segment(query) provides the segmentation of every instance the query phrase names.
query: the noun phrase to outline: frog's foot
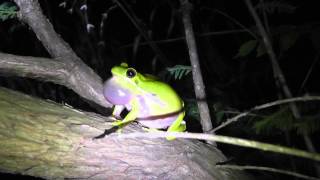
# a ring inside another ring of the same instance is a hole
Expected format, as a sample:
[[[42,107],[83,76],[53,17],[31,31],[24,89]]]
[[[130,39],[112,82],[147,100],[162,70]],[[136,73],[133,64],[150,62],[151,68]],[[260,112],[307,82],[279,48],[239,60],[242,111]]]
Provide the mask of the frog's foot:
[[[142,127],[143,130],[147,132],[164,132],[164,131],[154,128],[150,128]]]
[[[107,129],[101,134],[92,138],[94,139],[92,140],[104,138],[106,136],[110,134],[118,131],[120,129],[118,128],[120,127],[116,126],[111,127],[113,128]]]
[[[117,127],[117,130],[115,132],[119,134],[121,134],[122,128],[122,127],[124,124],[121,120],[117,120],[117,119],[113,122],[112,123],[113,128],[110,129],[112,129],[116,127]]]
[[[175,126],[176,124],[174,126],[170,126],[167,131],[168,132],[184,132],[186,129],[186,125],[185,121],[182,121],[179,126]],[[173,140],[177,138],[173,136],[167,136],[166,139],[170,141],[171,140]]]
[[[159,129],[153,128],[149,128],[143,127],[143,131],[144,130],[147,132],[166,132],[168,131],[164,131]],[[174,136],[167,136],[166,139],[170,141],[176,139]]]
[[[121,120],[116,120],[116,118],[114,122],[112,122],[112,126],[121,126],[123,124]]]

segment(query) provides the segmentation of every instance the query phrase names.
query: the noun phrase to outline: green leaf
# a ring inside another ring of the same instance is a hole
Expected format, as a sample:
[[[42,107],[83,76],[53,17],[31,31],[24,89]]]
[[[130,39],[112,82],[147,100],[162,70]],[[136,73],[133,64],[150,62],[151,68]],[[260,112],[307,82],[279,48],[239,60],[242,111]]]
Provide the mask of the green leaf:
[[[250,53],[256,48],[257,44],[257,40],[250,40],[246,42],[241,45],[238,51],[238,53],[235,57],[235,58],[247,56]]]
[[[292,47],[296,42],[297,38],[298,40],[299,34],[296,32],[289,32],[291,33],[286,33],[281,36],[279,42],[279,44],[281,51],[285,51]]]

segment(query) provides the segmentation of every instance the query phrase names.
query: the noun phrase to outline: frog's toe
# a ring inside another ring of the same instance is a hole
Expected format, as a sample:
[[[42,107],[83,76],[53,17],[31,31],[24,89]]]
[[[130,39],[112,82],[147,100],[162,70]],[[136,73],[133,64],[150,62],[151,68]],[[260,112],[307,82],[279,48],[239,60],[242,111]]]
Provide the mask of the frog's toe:
[[[177,138],[173,136],[166,136],[166,139],[169,141],[175,140]]]
[[[112,126],[118,126],[122,125],[122,121],[121,120],[117,120],[114,122],[112,122]]]
[[[150,128],[142,127],[143,130],[147,132],[161,132],[161,130],[154,128]]]

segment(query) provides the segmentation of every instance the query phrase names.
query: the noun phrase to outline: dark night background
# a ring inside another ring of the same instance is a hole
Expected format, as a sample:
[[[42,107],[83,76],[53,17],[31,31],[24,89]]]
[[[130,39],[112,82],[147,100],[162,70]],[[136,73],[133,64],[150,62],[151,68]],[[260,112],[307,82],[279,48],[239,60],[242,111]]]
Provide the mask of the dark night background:
[[[254,21],[243,1],[219,0],[195,0],[190,2],[194,5],[192,21],[196,37],[201,66],[205,83],[211,115],[216,118],[214,126],[242,111],[248,110],[252,107],[279,99],[279,94],[273,77],[271,64],[266,52],[257,57],[257,48],[243,48],[249,52],[236,56],[243,45],[254,38],[235,22],[240,23],[254,33],[258,34]],[[64,1],[58,0],[54,1],[40,0],[44,13],[53,25],[55,29],[82,59],[90,67],[105,80],[110,76],[109,69],[124,60],[141,72],[160,75],[165,81],[171,84],[185,101],[188,108],[186,118],[189,131],[194,132],[201,132],[197,114],[194,110],[196,106],[195,101],[191,73],[179,80],[172,77],[164,70],[168,67],[162,62],[155,58],[155,53],[145,41],[137,29],[123,11],[110,0]],[[320,49],[320,25],[318,1],[302,1],[298,0],[276,1],[263,0],[270,5],[264,9],[267,15],[269,33],[279,62],[294,97],[306,95],[320,95],[319,81],[320,71],[319,55]],[[300,149],[306,149],[301,134],[304,130],[310,135],[316,148],[320,150],[318,137],[319,133],[320,119],[319,102],[312,102],[298,103],[305,123],[299,123],[293,118],[287,105],[278,106],[255,112],[255,116],[248,116],[216,133],[223,135],[237,137],[293,147]],[[139,20],[139,24],[157,44],[166,57],[166,64],[173,66],[178,64],[185,65],[190,65],[186,44],[183,38],[184,32],[178,1],[174,0],[121,0]],[[312,161],[304,159],[229,145],[219,144],[219,148],[230,160],[229,164],[265,166],[293,171],[312,176],[317,176]],[[67,103],[74,107],[88,111],[96,111],[75,93],[62,86],[30,79],[15,77],[9,77],[1,73],[0,80],[0,86],[6,87],[46,99],[50,99],[59,103]],[[33,56],[50,57],[41,43],[30,29],[15,18],[0,22],[0,51],[4,53]],[[261,171],[248,171],[258,179],[284,179],[292,177]],[[90,23],[95,27],[88,33],[86,27]],[[220,34],[208,34],[214,32],[225,32],[231,30],[235,32]],[[81,11],[80,7],[87,3],[87,11]],[[262,17],[262,8],[257,7],[258,14]],[[253,5],[257,5],[260,1],[252,0]],[[102,18],[102,14],[107,14],[106,19]],[[235,21],[228,18],[224,14],[232,17]],[[66,2],[66,6],[62,7],[62,2]]]

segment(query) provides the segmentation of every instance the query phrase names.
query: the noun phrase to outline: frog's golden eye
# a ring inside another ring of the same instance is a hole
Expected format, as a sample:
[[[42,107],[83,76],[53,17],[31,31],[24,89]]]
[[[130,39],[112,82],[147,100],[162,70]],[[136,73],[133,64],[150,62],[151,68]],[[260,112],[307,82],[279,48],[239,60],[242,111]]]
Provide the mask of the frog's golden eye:
[[[131,68],[129,68],[126,73],[126,75],[128,78],[132,78],[136,76],[136,72],[135,69]]]

